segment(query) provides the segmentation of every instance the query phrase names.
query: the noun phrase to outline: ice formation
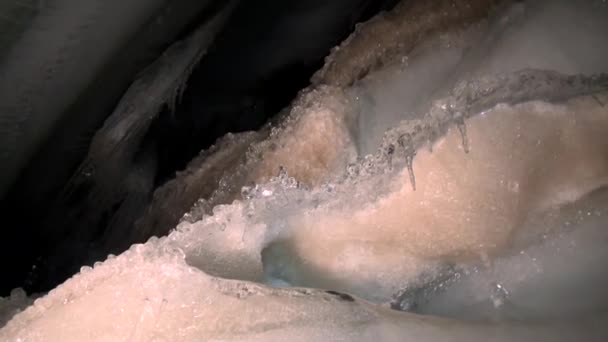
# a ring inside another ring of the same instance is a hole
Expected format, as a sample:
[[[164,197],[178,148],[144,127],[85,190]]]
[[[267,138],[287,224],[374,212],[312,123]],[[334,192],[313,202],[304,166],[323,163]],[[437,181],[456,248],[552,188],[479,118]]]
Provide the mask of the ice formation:
[[[603,43],[608,6],[594,0],[575,6],[563,0],[516,3],[493,14],[453,32],[432,31],[416,49],[405,48],[388,59],[384,49],[374,56],[360,56],[359,46],[388,31],[361,28],[329,58],[314,87],[303,92],[290,110],[260,132],[228,136],[191,165],[200,165],[177,178],[191,181],[208,175],[220,184],[214,191],[200,186],[206,195],[170,235],[131,247],[128,251],[82,271],[15,316],[0,331],[0,339],[14,341],[150,341],[248,340],[357,341],[502,341],[571,340],[604,341],[608,336],[606,260],[608,235],[606,228],[608,167],[608,109],[608,58]],[[374,71],[358,82],[322,82],[331,74],[358,77],[354,69]],[[546,26],[556,22],[567,34],[556,40]],[[14,307],[23,307],[27,300],[17,292],[7,301]],[[593,54],[567,48],[583,42],[581,49],[594,46]],[[402,6],[393,15],[413,15]],[[433,71],[428,82],[417,82],[428,71]],[[186,187],[173,183],[178,194]]]
[[[586,198],[531,220],[530,227],[543,229],[515,241],[522,244],[502,256],[492,259],[492,265],[463,263],[438,268],[445,277],[431,277],[429,288],[420,283],[398,300],[413,304],[411,311],[477,320],[471,322],[397,312],[335,290],[326,291],[300,288],[279,289],[232,278],[263,281],[262,248],[277,236],[290,232],[289,225],[303,217],[315,219],[313,227],[325,228],[318,234],[321,243],[331,241],[333,232],[341,233],[331,222],[337,214],[362,208],[351,215],[354,223],[359,215],[370,215],[369,197],[377,180],[392,181],[390,186],[378,190],[376,203],[388,202],[402,190],[411,195],[423,192],[428,183],[418,168],[419,186],[415,193],[402,179],[408,175],[404,168],[393,171],[366,169],[363,163],[342,181],[310,191],[282,172],[267,183],[244,189],[243,200],[214,208],[214,214],[194,223],[184,223],[170,236],[132,247],[129,251],[81,272],[19,314],[0,331],[2,340],[34,341],[39,340],[75,341],[84,340],[193,340],[309,340],[362,341],[377,339],[389,341],[426,340],[433,341],[449,339],[454,341],[487,340],[503,341],[548,339],[565,341],[585,336],[587,340],[602,340],[607,332],[602,327],[606,317],[593,313],[603,309],[607,299],[600,296],[607,280],[599,264],[605,258],[607,231],[603,228],[606,212],[605,191],[590,194]],[[587,120],[601,119],[606,109],[598,104],[606,95],[576,97],[562,105],[529,102],[513,106],[502,105],[468,120],[469,155],[462,151],[460,131],[454,127],[436,143],[432,154],[426,148],[420,149],[414,165],[425,165],[423,153],[441,156],[443,146],[451,145],[454,150],[445,154],[466,159],[482,148],[478,139],[489,139],[474,127],[492,120],[522,123],[517,116],[532,117],[538,120],[564,120],[564,138],[581,128],[589,128]],[[343,271],[358,262],[368,263],[368,271],[380,277],[383,269],[392,275],[419,280],[402,260],[391,261],[390,254],[399,250],[386,249],[389,254],[367,253],[353,241],[338,237],[334,241],[347,242],[346,258],[327,258],[321,266],[341,265]],[[556,306],[552,295],[569,294],[581,287],[570,277],[577,268],[589,291],[577,294],[576,299],[564,299]],[[496,181],[495,185],[504,196],[524,192],[525,187]],[[369,294],[390,282],[389,276],[360,294]],[[310,244],[303,254],[313,255],[323,250]],[[350,281],[367,280],[362,268]],[[532,147],[524,143],[523,148],[559,148],[551,144],[540,147],[533,141]],[[545,124],[531,128],[554,134]],[[390,219],[390,215],[375,212],[379,219]],[[517,140],[506,133],[503,137],[517,145]],[[443,168],[464,163],[452,160]],[[580,115],[581,120],[572,121],[570,115]],[[539,286],[546,290],[541,297],[537,292]],[[513,163],[526,163],[530,161],[514,159]],[[406,161],[396,158],[395,166]],[[509,161],[508,154],[497,159]],[[490,149],[511,147],[492,145]],[[370,265],[370,257],[378,261]],[[472,189],[481,193],[486,189]]]
[[[271,274],[293,284],[336,289],[366,297],[388,295],[407,285],[412,278],[409,274],[420,274],[428,265],[427,260],[451,263],[499,255],[509,248],[518,248],[541,235],[551,233],[549,228],[562,219],[553,217],[563,204],[572,202],[608,184],[608,161],[605,156],[608,146],[604,133],[608,128],[605,108],[598,105],[593,98],[589,97],[561,106],[530,102],[510,107],[500,106],[467,120],[467,139],[471,147],[467,154],[464,150],[460,131],[454,125],[444,137],[432,144],[432,150],[421,148],[414,157],[413,170],[416,175],[416,190],[411,185],[412,172],[406,167],[394,178],[391,192],[356,209],[352,206],[329,211],[325,208],[313,209],[288,219],[286,224],[293,232],[280,237],[262,253],[265,266]]]

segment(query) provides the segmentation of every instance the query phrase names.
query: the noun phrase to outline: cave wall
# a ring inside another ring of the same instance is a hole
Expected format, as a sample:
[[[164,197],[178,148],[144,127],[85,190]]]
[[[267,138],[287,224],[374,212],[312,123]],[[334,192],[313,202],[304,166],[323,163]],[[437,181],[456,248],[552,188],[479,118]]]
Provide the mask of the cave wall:
[[[37,131],[30,140],[17,138],[6,142],[5,147],[30,151],[21,155],[22,165],[12,168],[7,162],[1,176],[7,186],[0,196],[0,207],[5,216],[4,237],[12,247],[1,250],[0,261],[7,274],[0,286],[0,293],[5,294],[14,287],[23,286],[29,291],[46,290],[77,271],[79,266],[104,258],[108,251],[97,247],[98,240],[105,235],[111,222],[122,221],[116,229],[128,230],[151,198],[154,189],[174,177],[175,172],[184,169],[189,161],[227,132],[239,132],[258,128],[292,100],[298,91],[306,86],[312,73],[320,67],[330,50],[352,32],[356,23],[368,19],[379,11],[393,6],[397,0],[372,1],[368,0],[312,1],[293,3],[275,0],[235,0],[236,6],[205,55],[191,73],[175,106],[163,106],[137,145],[129,147],[136,150],[126,172],[119,172],[103,184],[72,186],[83,173],[84,158],[91,149],[90,143],[134,80],[175,41],[183,40],[225,6],[222,1],[140,1],[133,5],[149,11],[145,13],[137,10],[117,16],[111,13],[117,9],[94,0],[76,4],[97,16],[83,18],[83,27],[76,25],[76,37],[89,47],[111,38],[121,42],[113,53],[104,55],[89,78],[79,83],[60,83],[63,107],[44,106],[53,97],[41,96],[31,99],[37,107],[36,115],[50,123],[47,129]],[[75,10],[68,0],[41,4],[17,1],[0,9],[4,15],[18,11],[17,22],[0,22],[10,32],[2,35],[2,45],[10,48],[24,46],[26,52],[48,54],[51,60],[56,52],[45,45],[24,45],[19,35],[41,18],[53,17],[48,27],[34,28],[49,36],[58,35],[62,28],[54,24]],[[1,129],[13,138],[15,120],[34,127],[36,118],[22,114],[4,99]],[[120,24],[135,17],[140,18],[128,32],[110,34],[103,29],[110,18]],[[63,77],[67,79],[87,66],[88,61],[82,58],[62,65]],[[111,201],[107,201],[94,188],[105,189],[118,195]],[[130,174],[130,184],[138,184],[136,192],[118,178]],[[0,70],[5,73],[10,64],[5,57],[0,64]],[[27,82],[36,86],[36,74],[31,74]],[[71,48],[76,56],[83,47],[77,45]],[[128,210],[124,203],[128,196],[131,203]],[[61,255],[53,262],[49,255]]]

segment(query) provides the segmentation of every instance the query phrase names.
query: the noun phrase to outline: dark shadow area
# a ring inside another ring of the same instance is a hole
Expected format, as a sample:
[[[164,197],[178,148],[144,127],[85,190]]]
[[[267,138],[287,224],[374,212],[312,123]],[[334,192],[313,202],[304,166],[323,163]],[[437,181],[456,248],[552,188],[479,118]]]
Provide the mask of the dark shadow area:
[[[3,239],[7,245],[0,254],[3,279],[0,285],[0,296],[6,296],[14,287],[23,287],[29,292],[47,291],[78,271],[81,266],[105,259],[108,253],[119,253],[134,241],[116,241],[115,246],[100,243],[110,228],[127,233],[150,202],[154,190],[169,180],[202,150],[207,148],[228,132],[239,132],[257,129],[292,101],[298,91],[306,87],[312,74],[322,66],[324,58],[330,50],[349,35],[357,22],[365,21],[380,11],[394,6],[397,0],[342,0],[329,2],[318,0],[295,3],[278,0],[241,0],[203,58],[187,80],[185,90],[175,108],[164,108],[151,124],[140,145],[129,148],[137,150],[129,165],[129,180],[118,179],[102,184],[82,182],[76,188],[65,185],[83,173],[83,162],[95,133],[113,111],[131,83],[174,42],[184,38],[210,18],[225,2],[186,1],[169,3],[130,39],[128,44],[106,64],[90,85],[79,90],[80,94],[27,165],[0,204],[4,216]],[[111,189],[115,195],[111,200],[98,194],[99,189]],[[89,214],[94,206],[96,214]]]

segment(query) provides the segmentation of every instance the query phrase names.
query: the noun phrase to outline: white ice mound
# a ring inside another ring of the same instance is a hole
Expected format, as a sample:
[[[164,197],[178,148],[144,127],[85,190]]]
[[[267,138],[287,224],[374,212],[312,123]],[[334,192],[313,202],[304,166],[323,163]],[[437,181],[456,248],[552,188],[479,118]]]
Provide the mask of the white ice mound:
[[[573,213],[562,210],[564,206],[575,202],[608,183],[608,141],[603,137],[608,125],[605,108],[596,101],[597,96],[584,96],[559,104],[528,102],[512,106],[500,105],[468,120],[465,126],[452,125],[444,137],[431,143],[426,142],[411,156],[407,154],[408,146],[397,147],[391,156],[369,158],[357,167],[359,174],[342,182],[308,190],[283,173],[266,184],[244,189],[245,201],[214,208],[214,216],[195,223],[184,223],[169,237],[180,241],[191,264],[219,277],[273,282],[346,291],[371,300],[385,302],[402,289],[418,285],[422,274],[430,276],[453,264],[485,261],[527,248],[547,234],[555,234]],[[604,209],[600,201],[593,204],[600,210]],[[393,172],[387,163],[396,168]]]
[[[179,251],[168,248],[168,239],[135,246],[130,250],[91,269],[87,269],[54,290],[17,316],[0,331],[0,339],[4,341],[282,341],[368,341],[374,339],[384,341],[461,341],[482,340],[486,341],[543,340],[566,341],[584,333],[589,337],[599,341],[597,325],[600,319],[531,324],[465,323],[439,318],[423,317],[382,308],[338,292],[303,289],[275,289],[247,282],[217,279],[187,265]]]
[[[572,269],[584,264],[588,271],[603,255],[591,251],[605,251],[607,238],[603,220],[606,214],[605,197],[588,193],[605,183],[607,147],[599,137],[608,121],[602,94],[574,98],[562,104],[528,102],[512,106],[500,105],[466,121],[466,137],[453,125],[446,135],[433,143],[433,153],[423,143],[412,163],[417,185],[414,192],[407,164],[406,145],[395,150],[391,162],[394,172],[385,164],[369,165],[364,161],[340,182],[309,191],[283,172],[266,184],[244,189],[244,200],[214,208],[214,214],[196,223],[184,223],[166,238],[152,240],[91,269],[87,268],[19,314],[0,331],[0,339],[28,341],[215,340],[300,340],[304,341],[429,340],[565,340],[582,336],[598,341],[606,337],[604,301],[580,305],[568,314],[547,315],[522,324],[509,319],[493,321],[478,313],[514,304],[531,296],[530,283],[540,287],[562,273],[552,260],[573,260]],[[406,289],[398,300],[415,305],[407,309],[459,317],[468,316],[484,322],[471,323],[399,313],[337,291],[345,290],[375,300],[388,301],[391,294]],[[212,276],[260,281],[273,281],[318,287],[333,290],[275,289],[245,281],[216,278]],[[547,269],[530,270],[531,258],[518,261],[520,251],[534,258]],[[593,248],[577,260],[568,244]],[[545,311],[555,298],[549,296],[531,307]],[[600,277],[588,278],[604,285],[606,278],[601,266],[596,264]],[[428,291],[428,284],[436,286],[439,280],[449,291]],[[578,293],[577,303],[588,302],[598,286],[593,293]],[[558,234],[566,245],[561,247],[545,236]],[[580,287],[558,289],[554,293],[571,295]],[[494,274],[491,263],[508,271]],[[461,274],[442,283],[444,274]],[[574,168],[562,166],[584,165],[582,174]],[[508,294],[492,292],[492,288],[504,289]],[[463,138],[468,141],[469,151],[464,152]],[[477,297],[465,294],[476,287]],[[492,125],[502,126],[499,132]]]

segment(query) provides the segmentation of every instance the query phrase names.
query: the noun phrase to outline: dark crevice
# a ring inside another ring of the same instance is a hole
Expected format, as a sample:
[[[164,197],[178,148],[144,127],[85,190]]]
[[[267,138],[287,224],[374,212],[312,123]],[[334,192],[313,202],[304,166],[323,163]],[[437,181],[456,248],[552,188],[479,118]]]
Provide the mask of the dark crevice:
[[[395,5],[399,0],[341,0],[335,1],[313,0],[300,3],[278,0],[241,0],[228,22],[188,80],[184,94],[174,110],[165,107],[152,124],[138,149],[135,159],[145,154],[147,162],[140,164],[152,170],[153,184],[151,189],[129,189],[129,180],[116,179],[119,196],[108,203],[95,201],[95,184],[83,183],[71,190],[65,199],[65,185],[84,156],[95,131],[111,113],[130,82],[172,43],[187,36],[224,5],[225,1],[215,1],[209,6],[196,5],[193,1],[166,4],[162,20],[183,20],[180,24],[151,20],[121,53],[108,63],[96,80],[85,89],[81,89],[82,95],[35,157],[0,205],[8,218],[5,222],[6,239],[20,247],[0,253],[5,277],[0,285],[0,296],[7,295],[14,287],[25,287],[28,292],[46,291],[72,275],[82,266],[103,259],[109,252],[119,253],[134,241],[117,241],[113,244],[102,240],[125,236],[150,200],[153,190],[173,178],[176,172],[184,169],[192,159],[226,133],[256,130],[289,104],[300,90],[308,86],[311,75],[321,67],[329,51],[352,32],[355,24]],[[138,160],[132,160],[130,175],[137,177]],[[167,27],[175,31],[169,34],[162,30]],[[187,12],[190,7],[197,9],[195,13]],[[81,113],[91,113],[90,119]],[[159,38],[158,30],[164,34]]]

